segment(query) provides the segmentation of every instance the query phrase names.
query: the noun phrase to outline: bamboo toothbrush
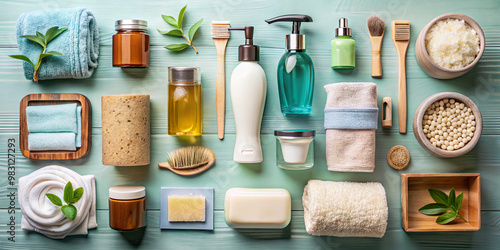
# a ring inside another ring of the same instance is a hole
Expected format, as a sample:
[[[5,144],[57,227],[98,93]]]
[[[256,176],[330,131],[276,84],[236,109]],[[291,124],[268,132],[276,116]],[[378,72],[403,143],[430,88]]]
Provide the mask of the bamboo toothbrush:
[[[382,77],[381,57],[380,53],[382,41],[384,34],[385,28],[386,26],[384,21],[377,15],[372,15],[374,16],[369,17],[367,21],[368,30],[369,30],[371,44],[372,52],[372,63],[371,76],[377,78]]]
[[[216,88],[216,110],[217,120],[218,136],[220,140],[224,139],[225,108],[225,52],[228,40],[230,37],[230,32],[228,29],[230,25],[229,21],[212,21],[211,34],[213,38],[217,53],[217,65]]]
[[[406,53],[410,39],[410,21],[392,21],[392,39],[396,49],[398,55],[399,67],[399,82],[398,105],[398,109],[399,131],[402,134],[406,134],[407,128],[407,104],[406,81],[405,61]]]

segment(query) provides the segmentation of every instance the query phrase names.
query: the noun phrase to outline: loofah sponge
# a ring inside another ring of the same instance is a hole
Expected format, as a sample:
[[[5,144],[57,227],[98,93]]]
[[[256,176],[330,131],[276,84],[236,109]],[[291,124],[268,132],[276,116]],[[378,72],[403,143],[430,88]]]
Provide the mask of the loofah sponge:
[[[306,230],[309,234],[319,236],[323,235],[327,236],[348,237],[374,237],[381,238],[385,233],[387,225],[388,211],[386,195],[384,187],[380,183],[374,182],[368,183],[346,182],[338,182],[314,180],[310,180],[305,187],[302,199],[304,208],[304,218]]]

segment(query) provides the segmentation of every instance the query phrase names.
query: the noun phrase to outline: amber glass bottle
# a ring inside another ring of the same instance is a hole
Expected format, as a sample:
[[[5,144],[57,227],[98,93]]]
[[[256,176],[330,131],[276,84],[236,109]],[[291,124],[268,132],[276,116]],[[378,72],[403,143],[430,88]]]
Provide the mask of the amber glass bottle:
[[[145,187],[141,186],[116,186],[109,189],[109,224],[112,229],[126,231],[141,228],[146,226],[146,196]]]
[[[149,67],[149,35],[146,33],[147,29],[147,22],[142,20],[118,20],[115,24],[115,29],[117,32],[113,37],[113,67]]]
[[[178,67],[169,67],[169,83],[168,106],[168,135],[185,136],[198,136],[202,134],[202,87],[200,81],[200,68]]]

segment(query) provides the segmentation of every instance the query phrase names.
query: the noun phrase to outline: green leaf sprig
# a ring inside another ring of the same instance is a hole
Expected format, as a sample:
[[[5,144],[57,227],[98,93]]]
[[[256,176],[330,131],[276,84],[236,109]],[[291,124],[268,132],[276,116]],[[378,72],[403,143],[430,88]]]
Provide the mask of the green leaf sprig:
[[[463,221],[468,222],[458,213],[462,205],[463,197],[463,192],[456,197],[454,188],[453,187],[448,195],[440,190],[432,189],[428,189],[431,196],[436,203],[431,203],[426,205],[419,209],[419,213],[420,212],[426,215],[440,215],[436,220],[437,223],[442,225],[447,224],[456,219],[456,217],[460,217]],[[451,213],[446,211],[451,210]]]
[[[61,207],[62,212],[68,219],[73,220],[75,219],[77,214],[77,210],[75,206],[73,204],[79,201],[83,194],[84,190],[81,186],[75,190],[73,190],[73,187],[70,181],[65,185],[63,198],[67,205],[63,205],[61,199],[57,196],[53,194],[47,193],[46,195],[49,200],[55,205]]]
[[[173,16],[162,15],[163,19],[169,24],[176,28],[169,31],[163,31],[158,29],[159,33],[170,36],[179,37],[183,37],[188,43],[176,44],[171,44],[164,47],[165,48],[172,51],[181,51],[185,49],[190,46],[193,48],[196,53],[198,53],[198,51],[195,47],[192,42],[197,31],[201,25],[204,19],[201,19],[192,25],[188,32],[187,37],[183,29],[183,21],[184,15],[187,5],[180,10],[177,21]]]
[[[49,29],[48,29],[45,35],[37,31],[35,35],[28,35],[20,36],[21,38],[25,38],[40,45],[43,48],[39,56],[36,65],[27,57],[23,55],[9,55],[9,57],[16,59],[25,61],[29,63],[34,67],[34,71],[33,80],[37,83],[39,78],[39,73],[42,61],[45,57],[52,55],[63,55],[56,51],[46,51],[49,43],[68,28],[60,28],[57,26],[55,26]]]

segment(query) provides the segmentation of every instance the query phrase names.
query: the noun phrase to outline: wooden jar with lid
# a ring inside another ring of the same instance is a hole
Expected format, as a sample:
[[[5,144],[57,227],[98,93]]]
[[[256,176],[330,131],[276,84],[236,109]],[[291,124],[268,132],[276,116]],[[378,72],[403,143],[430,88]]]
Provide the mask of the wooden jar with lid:
[[[109,188],[109,224],[112,229],[125,231],[128,230],[132,230],[142,228],[146,226],[146,191],[144,186],[117,186]]]

